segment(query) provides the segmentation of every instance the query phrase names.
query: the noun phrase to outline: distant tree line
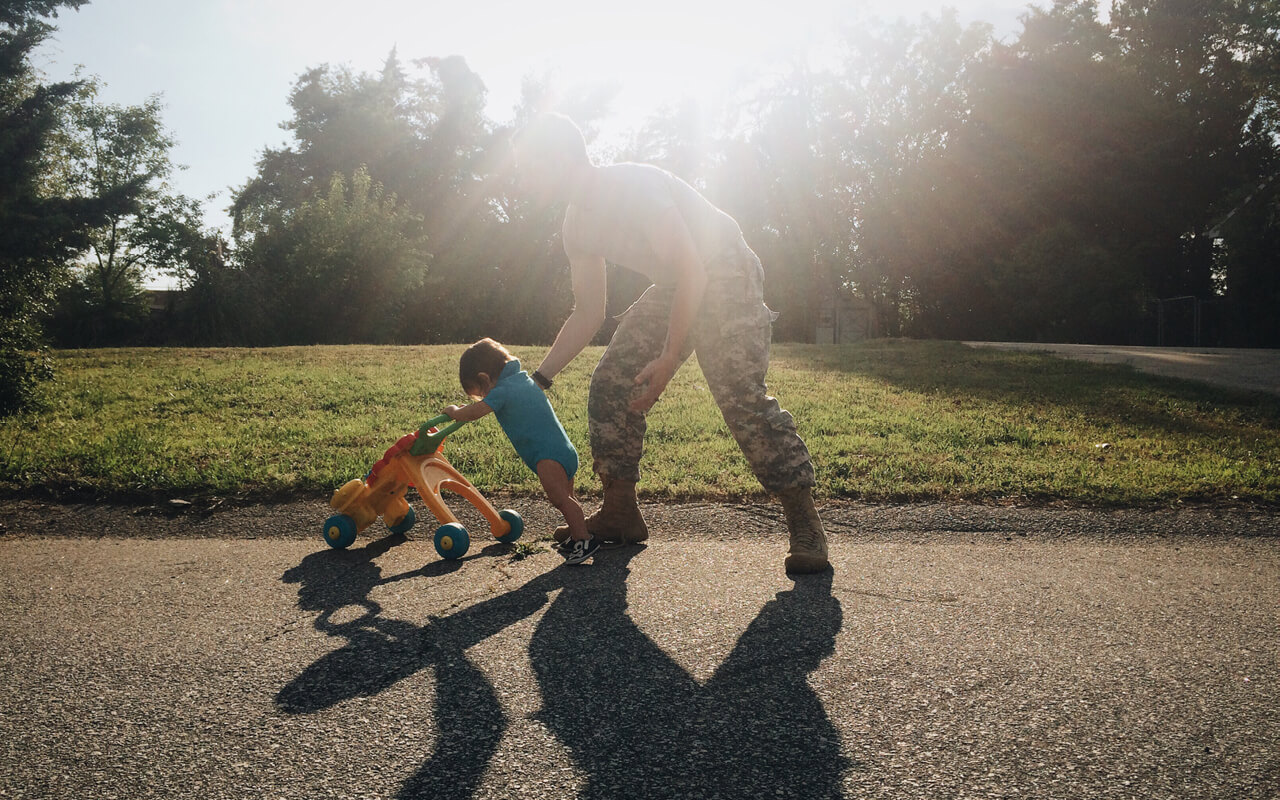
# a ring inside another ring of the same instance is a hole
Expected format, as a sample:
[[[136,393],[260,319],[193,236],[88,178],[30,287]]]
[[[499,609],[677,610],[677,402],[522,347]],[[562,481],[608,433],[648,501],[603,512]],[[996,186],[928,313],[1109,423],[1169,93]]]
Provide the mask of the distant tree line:
[[[816,309],[843,294],[871,304],[886,335],[1119,343],[1151,342],[1168,300],[1193,297],[1204,344],[1280,347],[1280,5],[1271,0],[1116,0],[1104,22],[1094,1],[1061,1],[1029,8],[1013,41],[996,40],[988,24],[961,25],[951,10],[913,24],[862,24],[843,32],[839,62],[817,71],[799,57],[789,72],[745,83],[717,109],[677,103],[640,125],[623,144],[593,146],[601,159],[649,161],[678,173],[735,216],[767,267],[766,300],[779,312],[778,339],[812,341]],[[531,77],[510,120],[489,119],[484,81],[458,56],[403,62],[393,49],[380,73],[323,65],[301,74],[290,93],[289,144],[264,150],[254,175],[234,192],[230,234],[202,229],[203,201],[176,194],[159,100],[127,108],[97,103],[93,81],[43,85],[25,57],[50,29],[44,18],[85,0],[0,3],[0,241],[0,374],[15,399],[43,373],[40,347],[138,343],[239,345],[458,342],[489,335],[513,343],[549,343],[572,302],[555,212],[525,203],[508,167],[511,131],[548,107],[572,115],[592,137],[611,117],[608,90],[564,96]],[[141,282],[146,271],[173,275],[186,291],[168,313],[148,313]],[[618,310],[644,286],[620,270],[609,301]]]

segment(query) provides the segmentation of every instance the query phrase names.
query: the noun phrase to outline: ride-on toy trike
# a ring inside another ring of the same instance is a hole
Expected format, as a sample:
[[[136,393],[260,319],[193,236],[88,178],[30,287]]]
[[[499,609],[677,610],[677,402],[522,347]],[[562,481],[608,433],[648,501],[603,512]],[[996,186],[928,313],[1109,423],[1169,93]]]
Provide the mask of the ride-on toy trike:
[[[350,546],[359,534],[381,516],[393,534],[404,534],[415,525],[417,515],[405,497],[408,487],[416,487],[419,495],[440,524],[434,535],[435,549],[445,559],[458,559],[467,552],[470,542],[467,530],[451,512],[440,496],[441,489],[450,489],[471,503],[488,522],[494,538],[503,543],[515,542],[523,531],[523,521],[518,513],[509,509],[498,511],[442,456],[443,439],[463,424],[443,414],[425,422],[418,431],[404,436],[386,451],[382,459],[375,463],[364,480],[353,479],[334,492],[329,504],[336,513],[324,522],[323,537],[330,546],[340,549]]]

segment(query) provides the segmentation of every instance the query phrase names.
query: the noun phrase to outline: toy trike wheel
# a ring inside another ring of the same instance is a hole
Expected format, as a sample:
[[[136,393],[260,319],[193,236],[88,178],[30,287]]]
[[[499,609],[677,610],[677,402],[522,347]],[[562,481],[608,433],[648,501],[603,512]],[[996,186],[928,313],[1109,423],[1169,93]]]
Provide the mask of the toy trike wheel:
[[[521,536],[523,529],[523,522],[521,517],[516,511],[509,509],[504,509],[499,512],[499,517],[509,523],[510,527],[510,531],[504,535],[496,537],[499,542],[506,543],[511,543],[516,541]]]
[[[416,523],[416,515],[414,510],[411,506],[404,518],[396,526],[387,526],[392,533],[398,535],[402,535],[408,532]]]
[[[332,515],[324,524],[323,535],[326,542],[335,549],[345,549],[355,541],[358,532],[355,520],[344,514]]]
[[[469,547],[469,537],[466,530],[460,523],[448,523],[438,527],[435,533],[434,540],[435,549],[444,559],[456,559],[462,557],[467,551]]]

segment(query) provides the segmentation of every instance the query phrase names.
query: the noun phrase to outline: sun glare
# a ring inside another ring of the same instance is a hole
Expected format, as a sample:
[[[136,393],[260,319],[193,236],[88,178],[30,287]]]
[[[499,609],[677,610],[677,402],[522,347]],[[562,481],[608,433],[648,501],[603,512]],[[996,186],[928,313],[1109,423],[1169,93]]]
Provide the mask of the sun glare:
[[[738,65],[733,59],[737,54],[684,45],[662,40],[613,39],[562,46],[533,67],[548,76],[560,91],[569,92],[600,86],[610,87],[617,91],[611,107],[617,116],[634,120],[658,108],[688,98],[700,101],[710,100],[728,83]]]
[[[460,54],[488,85],[491,116],[502,122],[520,100],[521,82],[526,78],[549,81],[553,93],[573,95],[608,86],[614,90],[611,112],[619,124],[635,124],[660,109],[692,100],[709,106],[725,99],[725,93],[748,79],[765,77],[804,61],[821,60],[843,25],[869,16],[918,18],[922,13],[936,14],[943,5],[961,7],[962,17],[979,19],[1004,6],[1025,4],[1025,0],[802,0],[654,0],[642,5],[580,0],[499,0],[470,4],[407,3],[402,0],[370,0],[357,12],[339,0],[313,0],[305,16],[290,18],[291,33],[286,46],[308,45],[335,54],[331,63],[350,62],[364,69],[375,68],[394,45],[403,59]],[[223,0],[234,5],[249,0]],[[267,22],[268,31],[280,28]]]
[[[495,116],[499,117],[518,100],[518,85],[500,84],[500,76],[548,78],[561,93],[573,93],[604,85],[617,88],[611,111],[618,117],[637,121],[663,106],[675,105],[687,99],[708,102],[717,98],[740,76],[753,74],[780,57],[805,53],[833,24],[847,4],[833,0],[795,0],[786,4],[748,0],[655,0],[642,6],[568,0],[552,0],[539,4],[498,2],[451,10],[447,29],[429,24],[424,11],[418,25],[401,26],[399,31],[422,31],[422,41],[399,40],[401,52],[460,53],[489,85]]]
[[[557,17],[545,40],[556,43],[542,51],[531,67],[544,69],[566,85],[612,84],[618,88],[613,110],[621,118],[637,119],[664,105],[672,105],[686,99],[710,103],[740,78],[759,71],[780,57],[796,57],[816,44],[822,28],[828,27],[834,12],[828,0],[806,0],[806,13],[797,13],[794,4],[784,13],[783,4],[729,2],[722,0],[677,3],[672,0],[664,0],[642,7],[605,4],[583,4],[583,10]]]

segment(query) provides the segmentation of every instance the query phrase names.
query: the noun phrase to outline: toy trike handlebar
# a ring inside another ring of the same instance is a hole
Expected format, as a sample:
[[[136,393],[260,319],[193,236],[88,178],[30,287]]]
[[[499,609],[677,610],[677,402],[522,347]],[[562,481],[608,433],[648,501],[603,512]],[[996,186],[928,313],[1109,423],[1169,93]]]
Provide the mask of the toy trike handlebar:
[[[465,423],[460,420],[454,420],[446,414],[441,414],[423,423],[419,430],[417,439],[409,450],[411,455],[424,455],[432,453],[439,448],[445,437],[451,434]],[[438,429],[436,428],[445,423],[452,423]]]

